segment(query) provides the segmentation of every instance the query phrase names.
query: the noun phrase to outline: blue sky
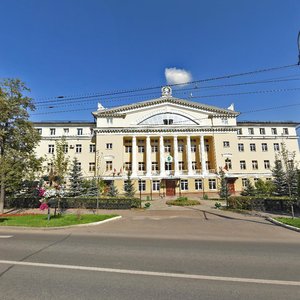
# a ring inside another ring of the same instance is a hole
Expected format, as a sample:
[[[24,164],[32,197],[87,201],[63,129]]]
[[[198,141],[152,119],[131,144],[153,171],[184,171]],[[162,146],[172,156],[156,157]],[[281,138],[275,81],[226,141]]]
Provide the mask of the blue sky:
[[[17,77],[23,80],[31,90],[30,96],[37,102],[37,109],[32,116],[32,120],[92,120],[91,111],[96,109],[98,100],[106,107],[119,105],[157,97],[161,94],[158,88],[142,93],[132,93],[121,96],[101,96],[93,98],[83,98],[72,101],[60,98],[58,102],[49,102],[42,106],[40,101],[58,96],[86,95],[90,93],[102,94],[107,91],[158,86],[166,84],[165,68],[183,69],[191,73],[192,80],[196,80],[274,67],[294,64],[298,62],[297,36],[300,29],[300,0],[254,0],[250,1],[238,0],[177,1],[159,0],[144,1],[98,0],[0,0],[1,15],[0,78]],[[299,121],[300,105],[300,88],[300,67],[292,67],[286,69],[186,86],[173,92],[174,96],[189,98],[195,101],[227,108],[233,102],[237,111],[245,112],[252,110],[289,105],[295,105],[284,108],[258,112],[241,114],[240,120],[284,121],[288,120]],[[254,84],[253,81],[266,81],[274,81]],[[246,86],[234,84],[252,82]]]

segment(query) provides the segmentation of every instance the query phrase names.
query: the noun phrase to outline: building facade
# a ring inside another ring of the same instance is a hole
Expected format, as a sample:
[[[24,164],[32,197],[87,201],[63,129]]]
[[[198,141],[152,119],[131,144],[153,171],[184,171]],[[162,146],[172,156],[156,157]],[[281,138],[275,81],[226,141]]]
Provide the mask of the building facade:
[[[95,123],[35,123],[36,128],[42,133],[42,140],[37,150],[38,154],[50,157],[55,150],[55,140],[65,136],[68,144],[67,151],[71,158],[76,156],[81,164],[84,177],[100,177],[109,184],[113,181],[121,194],[129,171],[138,191],[142,191],[143,195],[160,196],[177,196],[185,194],[214,194],[218,192],[220,168],[224,171],[231,193],[240,193],[248,177],[253,182],[259,178],[266,180],[271,180],[275,158],[284,143],[289,151],[296,151],[296,160],[299,160],[298,137],[296,131],[298,124],[293,122],[237,122],[238,113],[231,108],[225,109],[185,100],[172,97],[172,91],[170,87],[164,87],[160,98],[108,109],[99,104],[97,112],[93,112]]]

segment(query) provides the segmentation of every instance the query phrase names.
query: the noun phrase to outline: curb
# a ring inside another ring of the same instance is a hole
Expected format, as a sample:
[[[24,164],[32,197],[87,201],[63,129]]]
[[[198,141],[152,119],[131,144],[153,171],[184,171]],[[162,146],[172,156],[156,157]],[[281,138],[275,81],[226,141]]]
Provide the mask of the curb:
[[[33,230],[52,230],[67,229],[79,227],[85,227],[94,226],[106,223],[112,221],[122,218],[122,216],[117,216],[108,219],[96,222],[91,223],[79,224],[66,226],[54,227],[34,227],[16,226],[0,226],[0,230],[5,228],[6,229],[14,229]]]
[[[267,220],[276,225],[292,230],[298,232],[300,232],[300,228],[285,224],[274,219],[270,217],[266,217],[266,221]]]

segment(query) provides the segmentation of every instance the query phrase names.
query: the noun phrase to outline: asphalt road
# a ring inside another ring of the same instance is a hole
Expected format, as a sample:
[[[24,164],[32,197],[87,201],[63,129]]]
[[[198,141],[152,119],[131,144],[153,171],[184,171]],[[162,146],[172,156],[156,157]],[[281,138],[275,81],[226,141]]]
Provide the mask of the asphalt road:
[[[0,228],[0,299],[300,299],[300,234],[271,224],[261,218],[227,213],[226,215],[205,213],[194,210],[170,211],[124,212],[121,220],[93,227],[49,231],[37,230],[6,229]]]

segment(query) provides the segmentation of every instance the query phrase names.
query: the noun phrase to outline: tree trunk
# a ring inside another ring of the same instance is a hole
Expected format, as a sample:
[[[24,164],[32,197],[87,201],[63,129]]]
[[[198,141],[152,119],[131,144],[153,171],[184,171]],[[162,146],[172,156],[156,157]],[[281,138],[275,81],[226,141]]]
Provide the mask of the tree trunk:
[[[0,213],[4,213],[4,209],[5,193],[5,187],[3,175],[1,179],[0,196]]]

